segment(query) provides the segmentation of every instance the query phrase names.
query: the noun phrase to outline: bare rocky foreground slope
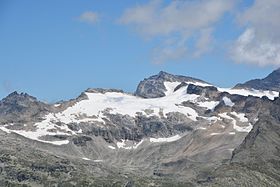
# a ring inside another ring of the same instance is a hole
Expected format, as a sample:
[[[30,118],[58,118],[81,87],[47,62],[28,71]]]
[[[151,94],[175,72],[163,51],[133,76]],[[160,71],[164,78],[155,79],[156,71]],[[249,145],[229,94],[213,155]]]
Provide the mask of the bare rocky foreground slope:
[[[261,88],[237,86],[233,89],[219,88],[201,80],[189,77],[172,75],[164,72],[141,81],[134,95],[119,90],[111,89],[88,89],[77,98],[69,101],[52,104],[46,104],[27,94],[12,93],[0,102],[0,186],[176,186],[279,186],[280,176],[279,147],[279,120],[280,104],[277,89]]]

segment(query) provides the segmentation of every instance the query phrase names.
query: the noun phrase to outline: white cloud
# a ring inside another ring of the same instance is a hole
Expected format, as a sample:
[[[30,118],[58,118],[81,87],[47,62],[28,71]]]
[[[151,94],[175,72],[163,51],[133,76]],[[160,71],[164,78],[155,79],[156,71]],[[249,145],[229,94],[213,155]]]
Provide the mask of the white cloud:
[[[193,56],[198,57],[211,50],[212,49],[211,44],[214,39],[212,35],[213,29],[211,28],[207,28],[209,29],[203,29],[200,31],[200,35],[196,42],[196,46],[195,44],[196,49]]]
[[[186,46],[175,43],[176,44],[170,45],[165,45],[154,48],[152,54],[152,62],[156,64],[161,64],[165,62],[166,61],[172,61],[177,60],[185,56],[186,56],[187,52],[188,51]]]
[[[279,22],[280,14],[280,0],[255,0],[253,5],[239,15],[238,20],[245,28],[244,31],[234,43],[231,49],[231,54],[234,60],[241,63],[247,63],[256,64],[260,66],[273,65],[280,66],[280,20]]]
[[[262,40],[256,36],[256,32],[254,28],[249,28],[245,30],[245,31],[238,39],[234,44],[231,52],[234,59],[238,62],[242,62],[256,64],[260,66],[271,65],[280,65],[280,43],[273,43],[272,41],[266,40],[267,39]]]
[[[190,51],[188,55],[199,56],[210,50],[209,46],[213,38],[212,33],[214,24],[218,22],[225,13],[233,8],[235,2],[231,0],[199,0],[195,1],[189,0],[172,1],[168,4],[164,4],[161,0],[151,0],[149,3],[133,7],[126,10],[119,20],[121,24],[132,26],[136,32],[140,33],[143,37],[152,39],[156,38],[160,40],[159,45],[154,51],[154,59],[156,63],[161,63],[165,61],[181,58],[186,55],[186,51]],[[188,44],[192,42],[191,39],[194,39],[195,50],[187,50]],[[165,45],[171,40],[171,45]],[[176,39],[173,41],[174,35]],[[199,35],[199,37],[195,36]]]
[[[90,24],[95,24],[100,21],[100,16],[97,12],[87,11],[83,13],[78,17],[78,19],[79,21],[84,22]]]

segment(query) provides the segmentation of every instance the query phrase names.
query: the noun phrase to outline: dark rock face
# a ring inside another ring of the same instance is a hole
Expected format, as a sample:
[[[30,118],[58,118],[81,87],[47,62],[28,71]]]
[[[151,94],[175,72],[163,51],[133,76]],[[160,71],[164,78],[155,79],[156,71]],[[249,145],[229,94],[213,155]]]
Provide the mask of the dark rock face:
[[[159,74],[152,76],[140,82],[135,93],[135,95],[140,97],[147,98],[156,98],[165,96],[165,93],[166,89],[164,85],[165,80],[166,81],[173,82],[196,82],[207,83],[201,80],[189,77],[182,76],[178,75],[174,75],[164,72],[161,71]]]
[[[107,114],[110,120],[106,124],[107,128],[101,128],[94,125],[86,124],[80,127],[74,124],[70,124],[72,129],[82,129],[85,134],[89,135],[101,136],[106,142],[111,143],[115,140],[119,141],[124,140],[129,140],[138,142],[145,137],[152,137],[171,136],[177,134],[181,134],[193,130],[193,126],[191,122],[184,114],[178,113],[169,113],[166,118],[161,118],[154,116],[149,117],[142,115],[140,115],[135,118],[125,115],[116,114],[116,115],[111,114]],[[84,145],[85,141],[84,140],[85,137],[78,137],[73,139],[74,144],[80,145]]]
[[[92,141],[92,138],[90,137],[84,136],[81,136],[73,138],[73,140],[72,140],[75,145],[80,146],[86,146],[87,141]]]
[[[30,121],[31,119],[35,119],[50,111],[51,111],[51,107],[48,105],[37,100],[36,98],[24,93],[18,94],[17,92],[13,92],[5,98],[4,99],[0,101],[0,122],[3,123],[15,122]]]
[[[217,98],[217,97],[219,93],[218,94],[218,89],[216,87],[212,86],[208,86],[204,87],[191,84],[190,83],[187,89],[187,93],[190,94],[194,94],[203,96],[211,99],[216,98]]]
[[[183,82],[175,88],[174,91],[175,92],[181,88],[184,87],[186,87],[188,84],[184,82]]]
[[[251,80],[242,84],[238,84],[233,88],[251,88],[259,90],[267,90],[280,91],[280,68],[274,71],[266,77],[262,79],[257,79]]]

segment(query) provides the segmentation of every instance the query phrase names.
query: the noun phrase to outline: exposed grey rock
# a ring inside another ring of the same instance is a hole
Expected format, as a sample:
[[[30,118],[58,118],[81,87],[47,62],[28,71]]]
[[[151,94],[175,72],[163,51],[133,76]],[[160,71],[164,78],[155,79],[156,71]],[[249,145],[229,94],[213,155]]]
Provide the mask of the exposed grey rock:
[[[72,140],[75,145],[80,146],[86,146],[86,144],[88,141],[92,141],[92,138],[87,136],[77,136],[79,137],[74,137]]]
[[[280,182],[280,122],[279,113],[280,111],[279,98],[273,102],[265,100],[265,103],[261,107],[262,112],[260,112],[259,119],[254,126],[251,132],[246,137],[242,143],[234,151],[230,163],[221,166],[209,176],[213,179],[210,181],[206,181],[207,186],[230,186],[234,185],[241,186],[279,186]]]
[[[0,124],[11,123],[21,123],[33,121],[37,119],[37,120],[45,114],[46,114],[51,111],[52,111],[52,107],[49,105],[39,101],[36,98],[29,95],[25,93],[20,94],[16,92],[13,92],[5,98],[4,99],[0,101]]]
[[[183,87],[185,87],[189,84],[185,83],[187,82],[183,82],[177,86],[174,90],[174,92],[178,90]]]
[[[55,145],[30,139],[14,133],[10,133],[0,130],[0,186],[100,186],[258,186],[278,186],[280,179],[279,149],[280,99],[272,101],[265,97],[261,98],[251,96],[247,97],[218,91],[214,86],[200,86],[186,82],[206,82],[188,77],[172,75],[161,71],[159,74],[146,79],[139,84],[135,95],[146,98],[164,97],[165,88],[164,81],[181,82],[173,91],[188,86],[185,93],[199,95],[196,101],[203,102],[214,101],[219,103],[213,110],[202,107],[192,100],[174,104],[182,108],[186,107],[195,111],[198,116],[195,120],[191,120],[188,115],[177,112],[163,113],[164,108],[157,114],[150,108],[139,112],[134,116],[124,115],[116,113],[111,114],[109,110],[105,110],[101,121],[86,121],[78,123],[73,122],[66,124],[58,121],[52,124],[59,128],[68,127],[72,132],[68,134],[47,135],[39,138],[45,141],[55,141],[68,140],[69,144],[61,145]],[[26,94],[13,93],[0,102],[0,126],[13,130],[35,131],[38,127],[34,123],[42,121],[44,116],[49,113],[55,114],[68,108],[80,101],[88,99],[86,92],[97,93],[117,92],[122,94],[121,90],[107,89],[88,89],[77,98],[62,103],[57,107],[43,103]],[[239,132],[233,128],[233,121],[219,116],[220,114],[225,113],[236,121],[236,125],[243,126],[246,122],[241,122],[232,112],[243,113],[254,126],[252,132]],[[152,137],[162,141],[175,135],[181,139],[168,142],[152,142]],[[223,97],[228,97],[235,105],[229,106],[224,103]],[[77,118],[81,117],[85,114],[77,114]],[[6,126],[9,122],[15,125]],[[49,130],[55,133],[56,129]]]
[[[212,99],[216,99],[219,93],[217,88],[213,86],[208,86],[204,87],[195,85],[193,84],[189,84],[188,89],[187,87],[187,92],[188,94],[192,94],[201,95],[202,97],[206,97]]]
[[[245,88],[261,90],[267,90],[280,91],[280,68],[274,71],[266,77],[262,79],[256,79],[248,81],[242,84],[238,84],[233,88]]]
[[[204,81],[190,77],[187,77],[179,75],[174,75],[161,71],[159,74],[152,76],[140,82],[135,93],[135,95],[140,97],[147,98],[156,98],[165,96],[165,93],[166,89],[164,85],[164,82],[189,82],[195,82],[206,83]]]
[[[107,92],[111,92],[124,93],[124,91],[123,90],[115,89],[110,89],[96,88],[90,88],[88,89],[84,92],[95,93],[102,93],[103,94]]]

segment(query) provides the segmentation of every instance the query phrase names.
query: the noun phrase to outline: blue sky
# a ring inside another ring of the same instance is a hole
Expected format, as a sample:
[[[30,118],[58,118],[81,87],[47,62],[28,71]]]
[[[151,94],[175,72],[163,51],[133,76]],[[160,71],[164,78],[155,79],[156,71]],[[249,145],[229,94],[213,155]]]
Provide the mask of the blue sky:
[[[259,11],[262,2],[249,0],[232,2],[224,0],[170,1],[151,0],[134,1],[128,0],[116,1],[82,0],[58,0],[41,1],[33,0],[1,0],[0,6],[0,99],[13,91],[26,92],[37,97],[42,100],[52,102],[74,98],[88,87],[118,88],[129,92],[133,92],[141,80],[162,70],[172,73],[191,76],[202,79],[221,87],[230,87],[250,79],[264,77],[279,65],[279,56],[275,55],[280,48],[277,34],[272,41],[272,35],[263,31],[261,26],[271,24],[271,33],[280,28],[275,17],[276,22],[257,21],[258,15],[270,10]],[[267,0],[275,7],[277,1]],[[186,13],[194,11],[193,16]],[[221,12],[212,16],[212,8],[214,13]],[[265,46],[259,49],[254,46]],[[262,55],[268,52],[273,55]],[[205,9],[210,11],[205,13]]]

